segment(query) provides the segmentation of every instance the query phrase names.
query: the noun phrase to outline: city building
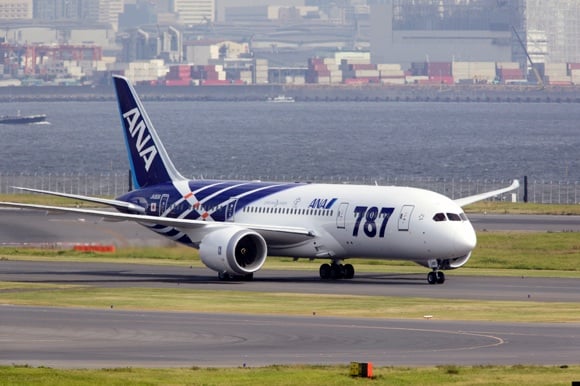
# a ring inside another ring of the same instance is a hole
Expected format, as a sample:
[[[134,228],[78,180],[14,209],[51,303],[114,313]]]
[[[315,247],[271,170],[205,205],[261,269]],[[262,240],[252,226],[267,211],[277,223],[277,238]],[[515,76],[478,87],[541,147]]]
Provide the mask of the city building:
[[[196,25],[215,21],[215,0],[174,0],[173,5],[173,11],[178,14],[178,23],[185,25]]]
[[[409,63],[422,60],[440,62],[460,60],[461,61],[510,61],[512,57],[512,23],[517,19],[518,11],[516,2],[489,0],[427,0],[416,2],[401,0],[368,0],[371,8],[370,17],[371,30],[370,35],[370,46],[374,63]]]
[[[71,22],[96,23],[104,24],[110,26],[115,32],[118,28],[118,22],[119,14],[123,13],[124,0],[56,0],[52,1],[40,0],[34,0],[34,20],[60,22],[67,21]]]
[[[0,20],[7,20],[32,19],[33,15],[33,0],[5,0],[0,2]]]
[[[423,59],[427,61],[517,61],[523,66],[529,65],[523,46],[525,46],[534,63],[557,63],[580,62],[580,1],[576,0],[427,0],[420,1],[393,0],[369,0],[371,33],[370,44],[374,62],[392,61],[406,63]],[[519,43],[515,31],[521,37],[523,45]]]
[[[528,52],[535,63],[564,63],[569,62],[580,63],[580,1],[576,0],[520,0],[521,20],[520,34],[525,42]]]

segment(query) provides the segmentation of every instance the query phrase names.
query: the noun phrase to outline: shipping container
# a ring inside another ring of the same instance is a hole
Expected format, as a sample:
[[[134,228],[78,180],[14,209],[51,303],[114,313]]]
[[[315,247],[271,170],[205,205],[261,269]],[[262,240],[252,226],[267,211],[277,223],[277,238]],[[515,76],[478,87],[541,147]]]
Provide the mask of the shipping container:
[[[426,75],[431,77],[436,76],[443,77],[452,76],[452,66],[451,62],[428,62],[426,65]]]
[[[381,83],[384,84],[398,85],[402,85],[406,84],[406,82],[405,78],[381,78]]]
[[[359,85],[368,84],[369,82],[369,80],[365,78],[356,79],[354,78],[346,78],[348,79],[344,79],[343,83],[345,84],[352,85]]]
[[[326,64],[315,64],[313,65],[308,67],[308,70],[315,71],[329,71],[329,69]]]
[[[166,79],[165,82],[165,86],[190,86],[191,84],[191,79]]]
[[[402,71],[402,68],[400,64],[388,64],[382,63],[384,64],[377,64],[376,66],[378,71]]]
[[[227,85],[233,84],[231,83],[233,82],[226,80],[204,80],[200,82],[201,85],[206,86]]]
[[[568,85],[572,83],[572,80],[570,76],[557,76],[553,75],[555,76],[546,76],[544,81],[548,84],[553,85]]]
[[[427,63],[425,62],[413,62],[412,64],[411,62],[411,67],[410,71],[412,76],[426,76],[427,74]]]
[[[333,66],[338,64],[334,58],[325,58],[324,57],[323,62],[325,65],[329,65]]]
[[[520,64],[517,62],[497,62],[496,64],[496,68],[497,70],[504,69],[520,69]]]
[[[545,63],[544,68],[544,72],[545,76],[556,77],[568,76],[568,65],[565,63]]]
[[[377,66],[373,64],[350,64],[349,62],[349,70],[353,71],[366,70],[377,70]]]
[[[404,77],[405,75],[405,73],[401,70],[379,70],[380,77],[383,78],[387,78]]]
[[[379,78],[380,74],[378,70],[374,70],[370,69],[366,70],[364,69],[360,69],[362,70],[355,70],[353,74],[355,78]]]

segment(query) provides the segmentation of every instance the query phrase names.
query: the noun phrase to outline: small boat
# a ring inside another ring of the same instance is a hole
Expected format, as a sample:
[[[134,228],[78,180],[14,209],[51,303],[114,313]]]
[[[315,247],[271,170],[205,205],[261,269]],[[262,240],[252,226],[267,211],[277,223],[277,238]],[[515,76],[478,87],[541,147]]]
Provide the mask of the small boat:
[[[0,115],[0,124],[27,124],[43,122],[47,119],[45,114],[31,115],[23,115],[17,114],[19,115]]]
[[[268,102],[277,103],[290,103],[295,102],[295,99],[292,97],[283,95],[279,95],[275,97],[270,97],[268,98]]]

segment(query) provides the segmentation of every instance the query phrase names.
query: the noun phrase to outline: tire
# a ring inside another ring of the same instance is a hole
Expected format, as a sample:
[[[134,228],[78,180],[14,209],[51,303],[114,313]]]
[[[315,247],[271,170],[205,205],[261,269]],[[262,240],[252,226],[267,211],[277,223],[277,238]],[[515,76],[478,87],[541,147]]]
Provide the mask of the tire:
[[[344,264],[344,278],[347,279],[351,279],[354,277],[355,273],[354,267],[350,264],[346,264],[345,266]]]
[[[435,272],[429,272],[427,276],[427,279],[428,283],[432,285],[437,283],[437,276]]]
[[[340,265],[336,264],[332,264],[331,266],[330,273],[330,278],[334,280],[342,278],[344,276],[343,273],[343,267]]]
[[[330,279],[331,275],[331,267],[330,265],[325,263],[320,266],[319,273],[321,279]]]

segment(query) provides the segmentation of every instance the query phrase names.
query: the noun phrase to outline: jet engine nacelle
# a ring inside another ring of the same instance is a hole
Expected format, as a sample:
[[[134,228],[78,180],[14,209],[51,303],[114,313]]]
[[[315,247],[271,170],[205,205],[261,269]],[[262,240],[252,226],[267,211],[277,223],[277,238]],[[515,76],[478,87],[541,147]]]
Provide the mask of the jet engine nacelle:
[[[471,251],[469,254],[460,257],[449,259],[438,260],[438,268],[441,270],[449,270],[456,269],[461,267],[467,263],[471,256]],[[428,268],[431,268],[427,262],[423,263],[419,264]]]
[[[263,265],[267,256],[267,246],[265,240],[261,235],[254,231],[239,227],[232,226],[213,231],[206,235],[202,240],[199,248],[201,260],[207,267],[220,273],[227,273],[231,275],[246,275],[258,271]]]

